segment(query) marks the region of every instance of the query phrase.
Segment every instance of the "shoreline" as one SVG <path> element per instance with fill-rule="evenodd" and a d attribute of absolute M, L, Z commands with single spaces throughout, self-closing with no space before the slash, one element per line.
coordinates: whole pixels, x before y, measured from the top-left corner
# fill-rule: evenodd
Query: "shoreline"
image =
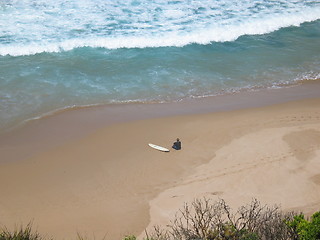
<path fill-rule="evenodd" d="M 0 136 L 0 154 L 9 158 L 0 160 L 0 186 L 3 196 L 0 200 L 0 224 L 9 228 L 32 221 L 39 232 L 57 240 L 75 237 L 78 232 L 82 236 L 111 239 L 120 239 L 129 234 L 139 235 L 147 226 L 158 224 L 166 224 L 183 203 L 197 197 L 205 196 L 215 198 L 223 198 L 233 206 L 244 204 L 254 196 L 264 203 L 271 204 L 277 203 L 282 205 L 283 209 L 294 209 L 312 211 L 320 207 L 320 183 L 319 179 L 320 139 L 320 85 L 318 81 L 294 87 L 204 99 L 198 99 L 173 104 L 141 105 L 131 105 L 115 107 L 111 109 L 99 108 L 70 111 L 33 122 L 5 136 Z M 169 148 L 177 136 L 182 140 L 182 150 L 163 153 L 153 150 L 146 145 L 151 142 Z"/>
<path fill-rule="evenodd" d="M 187 115 L 221 112 L 266 106 L 291 101 L 319 97 L 320 95 L 320 80 L 314 80 L 310 81 L 303 81 L 296 85 L 292 85 L 281 88 L 271 89 L 260 89 L 256 91 L 246 91 L 237 93 L 194 99 L 188 99 L 180 102 L 164 103 L 138 103 L 107 105 L 87 107 L 63 110 L 50 114 L 39 119 L 30 120 L 25 123 L 6 132 L 0 133 L 0 152 L 3 156 L 0 162 L 5 161 L 15 161 L 27 158 L 41 152 L 68 142 L 85 136 L 98 130 L 101 128 L 116 124 L 147 119 L 168 117 L 172 116 Z"/>

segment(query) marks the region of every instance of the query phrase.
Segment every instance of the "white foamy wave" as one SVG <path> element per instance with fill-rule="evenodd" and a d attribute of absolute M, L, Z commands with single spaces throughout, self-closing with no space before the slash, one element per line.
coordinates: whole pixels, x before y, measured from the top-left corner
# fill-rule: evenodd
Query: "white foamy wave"
<path fill-rule="evenodd" d="M 236 24 L 238 25 L 216 26 L 203 30 L 196 31 L 185 34 L 173 33 L 169 33 L 163 36 L 141 36 L 105 37 L 101 37 L 82 39 L 73 39 L 67 40 L 57 43 L 36 43 L 20 45 L 21 44 L 13 44 L 2 46 L 0 46 L 0 55 L 4 56 L 8 55 L 13 56 L 17 56 L 32 55 L 46 52 L 47 53 L 53 53 L 73 50 L 73 49 L 85 47 L 113 49 L 126 48 L 143 48 L 166 47 L 182 47 L 191 44 L 201 44 L 205 45 L 214 42 L 222 42 L 233 41 L 244 35 L 253 35 L 269 33 L 280 29 L 281 28 L 292 26 L 298 26 L 302 23 L 309 22 L 319 19 L 320 13 L 318 14 L 304 14 L 286 17 L 287 16 L 279 16 L 266 19 L 254 20 Z"/>
<path fill-rule="evenodd" d="M 76 36 L 61 36 L 57 38 L 45 38 L 38 32 L 39 37 L 32 39 L 11 42 L 0 45 L 0 55 L 4 56 L 8 55 L 15 56 L 32 55 L 45 52 L 50 53 L 68 51 L 78 48 L 84 47 L 114 49 L 123 48 L 142 48 L 165 47 L 182 47 L 191 44 L 209 44 L 213 42 L 220 42 L 233 41 L 244 35 L 266 34 L 290 26 L 298 26 L 303 23 L 310 22 L 320 19 L 320 7 L 306 7 L 299 11 L 297 9 L 276 13 L 274 12 L 255 15 L 251 13 L 247 16 L 223 18 L 217 21 L 212 21 L 212 19 L 208 19 L 209 24 L 204 25 L 191 23 L 186 25 L 185 29 L 181 28 L 181 21 L 176 25 L 172 24 L 166 28 L 164 23 L 160 22 L 161 27 L 157 30 L 156 28 L 151 31 L 146 31 L 145 27 L 146 23 L 140 24 L 140 31 L 121 32 L 113 35 L 95 34 L 88 34 Z M 174 9 L 170 9 L 163 12 L 167 19 L 175 17 L 173 21 L 177 21 L 177 15 L 183 17 L 184 13 L 180 10 Z M 149 22 L 147 26 L 153 26 Z M 134 27 L 139 25 L 130 24 Z"/>

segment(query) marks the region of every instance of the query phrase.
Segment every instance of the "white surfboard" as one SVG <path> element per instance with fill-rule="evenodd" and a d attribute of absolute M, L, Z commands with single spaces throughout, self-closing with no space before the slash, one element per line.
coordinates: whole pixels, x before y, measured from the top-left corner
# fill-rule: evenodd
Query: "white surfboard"
<path fill-rule="evenodd" d="M 166 148 L 153 144 L 149 143 L 148 145 L 153 148 L 157 150 L 165 152 L 169 152 L 170 150 Z"/>

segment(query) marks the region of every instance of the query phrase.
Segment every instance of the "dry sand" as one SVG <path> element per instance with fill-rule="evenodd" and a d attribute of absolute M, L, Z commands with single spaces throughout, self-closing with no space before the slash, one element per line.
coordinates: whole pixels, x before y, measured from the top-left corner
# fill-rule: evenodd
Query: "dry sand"
<path fill-rule="evenodd" d="M 11 228 L 16 224 L 26 224 L 32 220 L 35 229 L 45 236 L 57 239 L 76 239 L 77 233 L 90 238 L 120 239 L 127 234 L 139 235 L 148 226 L 149 230 L 153 224 L 167 224 L 184 202 L 189 202 L 196 198 L 206 196 L 214 199 L 223 198 L 234 207 L 248 203 L 254 197 L 267 204 L 281 204 L 283 210 L 302 210 L 309 213 L 320 209 L 320 98 L 315 98 L 256 108 L 213 113 L 163 117 L 112 124 L 80 137 L 69 139 L 44 150 L 35 151 L 28 157 L 24 158 L 20 155 L 14 160 L 1 159 L 0 168 L 0 224 Z M 177 136 L 182 140 L 182 150 L 164 153 L 151 149 L 147 144 L 152 142 L 169 148 Z M 15 150 L 16 145 L 2 144 L 0 154 Z"/>
<path fill-rule="evenodd" d="M 216 116 L 208 126 L 208 119 L 202 124 L 210 129 L 195 141 L 198 146 L 202 142 L 207 142 L 203 149 L 211 149 L 212 156 L 208 163 L 198 166 L 193 173 L 184 178 L 179 184 L 162 192 L 150 202 L 150 210 L 151 220 L 148 228 L 150 232 L 155 225 L 166 226 L 168 219 L 174 219 L 178 209 L 182 209 L 184 203 L 189 203 L 198 198 L 205 198 L 214 200 L 225 199 L 227 203 L 231 205 L 235 212 L 236 208 L 251 202 L 253 197 L 270 206 L 278 205 L 284 210 L 302 211 L 309 215 L 320 209 L 320 99 L 297 102 L 264 108 L 254 111 L 241 111 L 229 121 L 222 122 L 216 122 Z M 221 139 L 225 140 L 224 146 L 218 146 Z M 214 125 L 219 125 L 221 129 L 215 129 Z"/>

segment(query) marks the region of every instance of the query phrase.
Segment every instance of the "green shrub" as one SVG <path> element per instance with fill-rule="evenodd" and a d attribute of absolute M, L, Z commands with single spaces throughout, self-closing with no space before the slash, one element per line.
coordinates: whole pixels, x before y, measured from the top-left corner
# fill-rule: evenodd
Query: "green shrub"
<path fill-rule="evenodd" d="M 32 225 L 30 222 L 24 229 L 22 226 L 18 229 L 11 231 L 6 228 L 2 229 L 0 233 L 0 240 L 42 240 L 42 237 L 36 232 L 32 232 Z"/>
<path fill-rule="evenodd" d="M 320 212 L 315 212 L 312 216 L 310 221 L 306 220 L 303 214 L 296 215 L 292 221 L 288 221 L 287 224 L 293 231 L 293 232 L 297 234 L 299 240 L 316 240 L 320 239 Z"/>
<path fill-rule="evenodd" d="M 136 237 L 133 235 L 128 235 L 130 236 L 126 236 L 123 240 L 136 240 Z"/>

